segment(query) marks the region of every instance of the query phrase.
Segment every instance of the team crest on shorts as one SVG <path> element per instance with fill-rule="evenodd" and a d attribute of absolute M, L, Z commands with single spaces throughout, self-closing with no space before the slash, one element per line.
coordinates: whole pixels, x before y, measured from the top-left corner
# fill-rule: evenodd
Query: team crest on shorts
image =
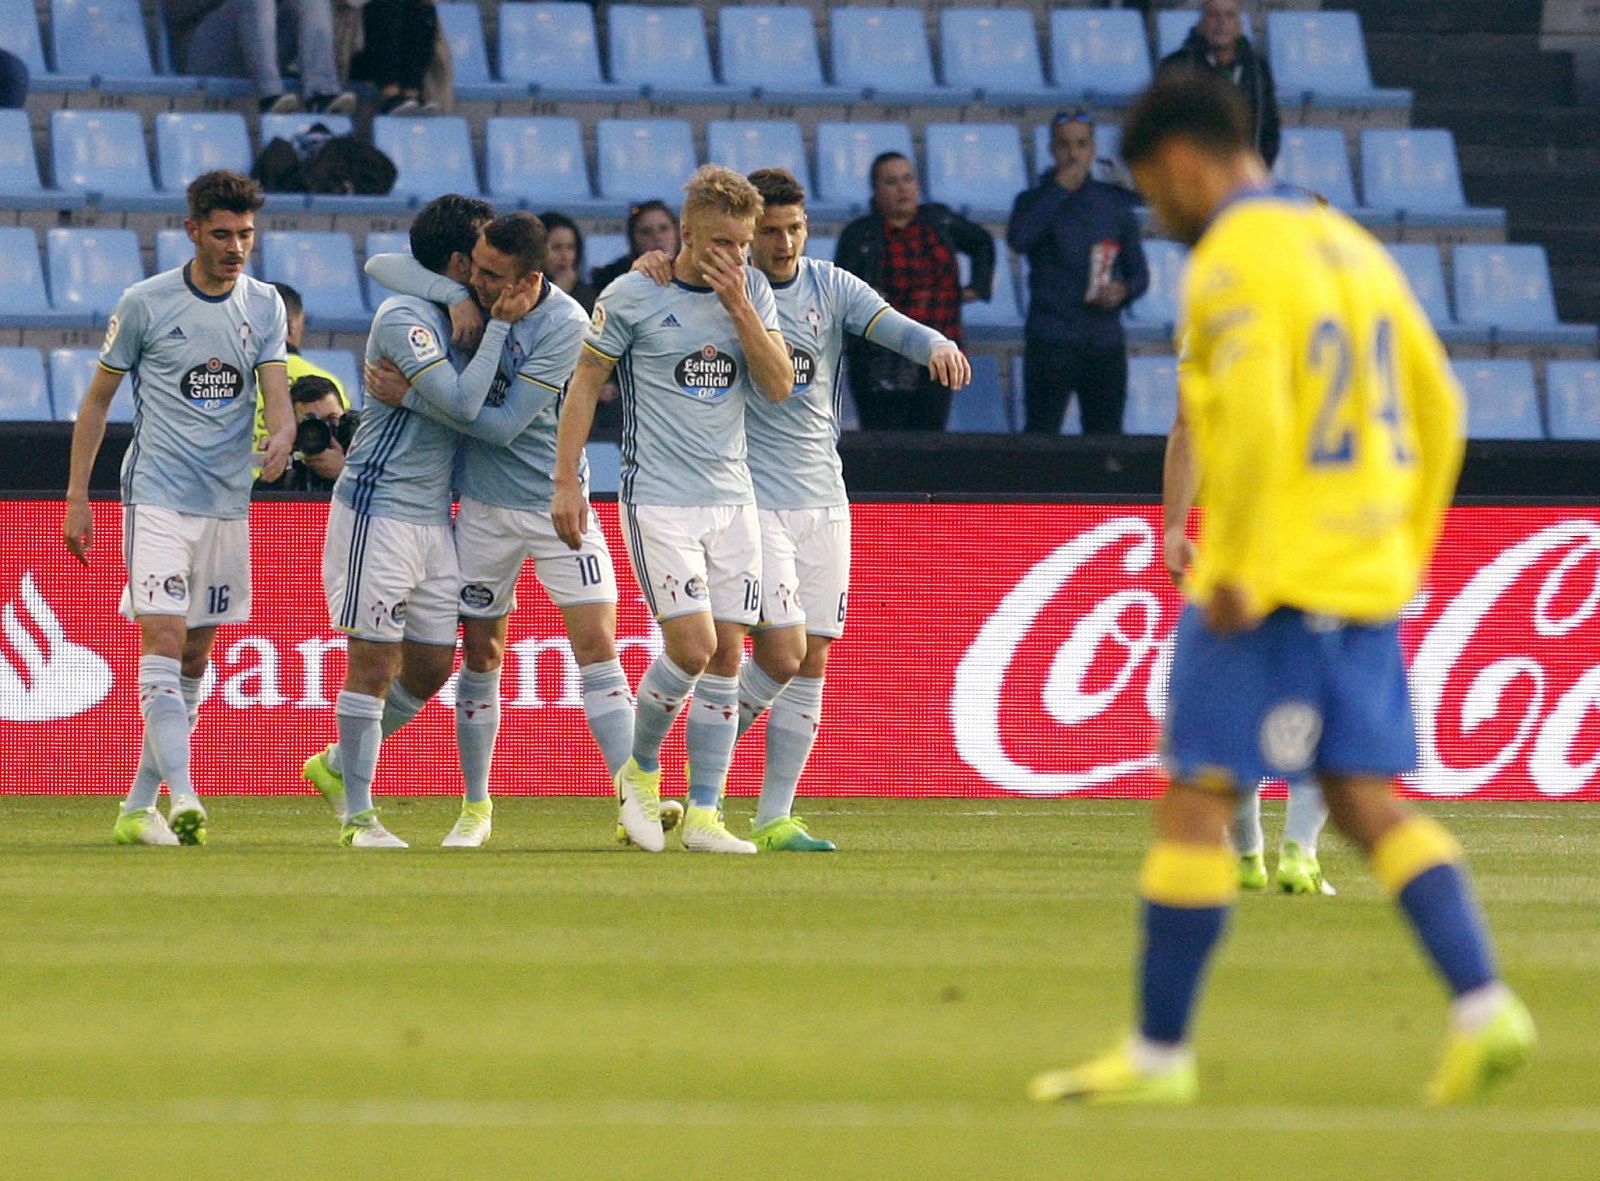
<path fill-rule="evenodd" d="M 684 592 L 688 598 L 698 601 L 704 600 L 709 596 L 705 580 L 699 575 L 693 575 L 684 586 Z"/>
<path fill-rule="evenodd" d="M 186 599 L 188 594 L 186 579 L 181 575 L 173 575 L 166 578 L 162 585 L 164 592 L 169 598 L 180 602 Z"/>
<path fill-rule="evenodd" d="M 163 581 L 159 576 L 151 575 L 143 579 L 142 589 L 148 603 L 153 602 L 157 594 L 161 589 Z"/>
<path fill-rule="evenodd" d="M 1322 715 L 1310 704 L 1301 700 L 1281 703 L 1268 712 L 1261 725 L 1260 744 L 1262 754 L 1269 767 L 1284 773 L 1300 772 L 1311 766 L 1323 727 Z"/>
<path fill-rule="evenodd" d="M 422 362 L 433 360 L 442 355 L 442 351 L 433 333 L 424 326 L 413 326 L 408 333 L 408 342 L 416 360 Z"/>
<path fill-rule="evenodd" d="M 491 588 L 481 583 L 472 583 L 463 586 L 460 593 L 460 600 L 465 606 L 480 610 L 488 607 L 494 602 L 494 594 Z"/>
<path fill-rule="evenodd" d="M 408 612 L 408 600 L 400 600 L 394 604 L 390 612 L 390 616 L 396 626 L 403 626 L 407 618 Z"/>

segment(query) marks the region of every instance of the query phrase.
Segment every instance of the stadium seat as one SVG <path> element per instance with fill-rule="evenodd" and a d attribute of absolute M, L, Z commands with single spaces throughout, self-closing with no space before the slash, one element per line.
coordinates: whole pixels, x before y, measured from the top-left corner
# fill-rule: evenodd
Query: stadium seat
<path fill-rule="evenodd" d="M 964 211 L 967 216 L 978 221 L 1004 220 L 1009 214 L 1017 193 L 1030 185 L 1017 128 L 1011 124 L 930 124 L 925 131 L 928 199 Z"/>
<path fill-rule="evenodd" d="M 394 232 L 371 232 L 367 234 L 364 243 L 363 259 L 369 259 L 380 253 L 411 253 L 409 231 L 396 231 Z"/>
<path fill-rule="evenodd" d="M 456 99 L 462 101 L 495 102 L 526 99 L 530 93 L 527 82 L 503 82 L 494 78 L 490 72 L 480 9 L 476 3 L 437 3 L 435 7 L 441 31 L 449 46 L 453 71 L 453 92 Z"/>
<path fill-rule="evenodd" d="M 98 349 L 81 349 L 61 348 L 50 351 L 48 361 L 51 395 L 56 422 L 74 422 L 85 393 L 99 367 Z M 108 410 L 108 421 L 114 423 L 133 423 L 136 410 L 131 379 L 125 377 L 119 385 Z"/>
<path fill-rule="evenodd" d="M 1409 107 L 1412 97 L 1411 90 L 1378 88 L 1373 85 L 1359 13 L 1346 11 L 1274 11 L 1267 14 L 1267 46 L 1280 100 L 1285 103 L 1366 108 Z"/>
<path fill-rule="evenodd" d="M 821 123 L 816 130 L 817 177 L 819 194 L 826 202 L 861 209 L 870 201 L 871 189 L 868 174 L 872 160 L 884 151 L 896 151 L 915 161 L 911 135 L 908 126 L 898 123 Z"/>
<path fill-rule="evenodd" d="M 42 355 L 37 348 L 0 347 L 0 421 L 51 421 L 54 416 L 49 393 L 49 385 Z"/>
<path fill-rule="evenodd" d="M 425 202 L 449 192 L 477 196 L 480 190 L 468 123 L 465 118 L 450 116 L 414 117 L 383 116 L 373 119 L 373 143 L 396 164 L 397 174 L 392 194 L 413 197 Z"/>
<path fill-rule="evenodd" d="M 1199 21 L 1201 14 L 1198 10 L 1184 9 L 1163 9 L 1156 12 L 1157 50 L 1157 63 L 1179 50 Z M 1243 34 L 1248 38 L 1254 39 L 1250 12 L 1246 10 L 1240 13 Z"/>
<path fill-rule="evenodd" d="M 593 203 L 581 128 L 576 118 L 547 116 L 543 117 L 497 117 L 487 120 L 485 142 L 488 195 L 496 200 L 517 202 L 522 207 L 538 210 L 553 206 L 572 212 L 582 211 Z"/>
<path fill-rule="evenodd" d="M 580 3 L 550 2 L 542 3 L 504 3 L 499 6 L 497 24 L 499 75 L 504 82 L 528 84 L 538 102 L 615 102 L 640 97 L 640 87 L 609 82 L 602 75 L 592 6 Z"/>
<path fill-rule="evenodd" d="M 1094 179 L 1131 188 L 1131 182 L 1127 177 L 1126 170 L 1120 159 L 1121 127 L 1118 123 L 1097 123 L 1094 130 L 1096 158 L 1090 174 Z M 1040 173 L 1053 172 L 1055 166 L 1050 150 L 1052 129 L 1047 123 L 1034 126 L 1033 137 L 1033 156 L 1035 175 L 1029 182 L 1036 184 Z"/>
<path fill-rule="evenodd" d="M 370 325 L 370 314 L 363 299 L 351 238 L 343 232 L 303 231 L 299 232 L 270 232 L 260 235 L 262 277 L 268 281 L 282 281 L 298 289 L 304 301 L 308 322 L 323 332 L 365 332 Z"/>
<path fill-rule="evenodd" d="M 1433 243 L 1385 243 L 1386 248 L 1400 266 L 1415 296 L 1441 339 L 1447 344 L 1489 345 L 1493 336 L 1486 326 L 1473 327 L 1458 324 L 1452 311 L 1438 248 Z"/>
<path fill-rule="evenodd" d="M 608 52 L 611 76 L 618 82 L 638 86 L 655 102 L 684 103 L 748 101 L 754 94 L 753 87 L 718 84 L 712 73 L 703 16 L 699 7 L 683 5 L 612 4 L 608 11 Z"/>
<path fill-rule="evenodd" d="M 953 433 L 1010 433 L 1012 429 L 1008 414 L 1006 393 L 1002 384 L 999 363 L 993 354 L 982 353 L 971 356 L 973 374 L 971 382 L 965 387 L 952 393 L 946 430 Z"/>
<path fill-rule="evenodd" d="M 1567 439 L 1600 440 L 1600 361 L 1551 361 L 1546 370 L 1547 403 L 1551 439 Z"/>
<path fill-rule="evenodd" d="M 989 300 L 977 300 L 963 305 L 961 315 L 963 331 L 969 341 L 1014 341 L 1020 339 L 1024 320 L 1009 249 L 1002 243 L 997 244 L 992 294 Z M 966 254 L 957 254 L 960 279 L 963 286 L 969 285 L 971 277 L 971 260 Z M 821 257 L 820 253 L 808 246 L 808 253 Z"/>
<path fill-rule="evenodd" d="M 1453 362 L 1452 367 L 1465 392 L 1468 412 L 1467 435 L 1474 439 L 1542 439 L 1545 433 L 1541 422 L 1532 364 L 1524 360 L 1473 360 Z"/>
<path fill-rule="evenodd" d="M 690 126 L 686 121 L 673 119 L 601 119 L 597 125 L 597 167 L 600 193 L 605 199 L 626 204 L 651 199 L 663 199 L 672 207 L 678 205 L 682 187 L 698 165 Z"/>
<path fill-rule="evenodd" d="M 152 67 L 152 59 L 139 0 L 51 0 L 51 37 L 55 64 L 60 73 L 92 77 L 99 88 L 116 93 L 170 95 L 196 94 L 200 85 L 194 77 L 156 75 Z"/>
<path fill-rule="evenodd" d="M 1032 11 L 1020 9 L 944 9 L 940 15 L 940 58 L 943 77 L 950 85 L 977 91 L 985 102 L 998 105 L 1034 105 L 1054 102 L 1060 94 L 1046 84 Z"/>
<path fill-rule="evenodd" d="M 850 104 L 861 100 L 862 88 L 828 84 L 823 77 L 812 12 L 806 7 L 726 5 L 718 11 L 721 75 L 728 84 L 755 89 L 763 101 L 774 105 Z"/>
<path fill-rule="evenodd" d="M 52 306 L 58 309 L 69 309 L 91 316 L 100 321 L 110 314 L 126 288 L 145 278 L 136 231 L 124 229 L 86 229 L 56 228 L 46 232 L 46 264 Z"/>
<path fill-rule="evenodd" d="M 1468 207 L 1463 190 L 1454 138 L 1449 130 L 1402 130 L 1368 129 L 1360 133 L 1364 204 L 1374 209 L 1391 210 L 1403 220 L 1466 226 L 1504 226 L 1504 210 Z"/>
<path fill-rule="evenodd" d="M 584 448 L 589 466 L 590 494 L 600 493 L 615 494 L 620 487 L 621 463 L 620 447 L 614 443 L 599 441 L 589 441 Z"/>
<path fill-rule="evenodd" d="M 0 324 L 7 328 L 52 327 L 90 327 L 93 321 L 90 309 L 76 308 L 55 309 L 51 305 L 40 260 L 37 238 L 31 226 L 0 227 Z"/>
<path fill-rule="evenodd" d="M 629 252 L 629 245 L 625 235 L 614 233 L 597 233 L 584 236 L 584 270 L 588 272 L 606 266 Z"/>
<path fill-rule="evenodd" d="M 1124 104 L 1149 86 L 1152 76 L 1148 44 L 1141 15 L 1131 9 L 1058 9 L 1051 12 L 1051 62 L 1055 87 L 1069 96 L 1090 102 Z"/>
<path fill-rule="evenodd" d="M 1151 280 L 1146 293 L 1126 310 L 1124 317 L 1128 337 L 1132 340 L 1161 343 L 1171 341 L 1177 319 L 1186 251 L 1176 242 L 1151 238 L 1142 243 Z"/>
<path fill-rule="evenodd" d="M 1596 326 L 1558 322 L 1546 253 L 1542 246 L 1525 244 L 1498 244 L 1494 245 L 1460 245 L 1454 249 L 1454 302 L 1459 323 L 1490 328 L 1496 341 L 1509 344 L 1596 346 Z"/>
<path fill-rule="evenodd" d="M 970 88 L 941 87 L 935 81 L 922 8 L 841 7 L 830 9 L 831 46 L 834 80 L 843 85 L 861 88 L 873 102 L 888 105 L 927 106 L 966 104 L 976 97 Z"/>
<path fill-rule="evenodd" d="M 364 399 L 359 360 L 355 354 L 345 349 L 303 349 L 300 354 L 307 360 L 333 374 L 343 388 L 348 402 L 353 409 L 360 409 Z"/>
<path fill-rule="evenodd" d="M 51 112 L 52 163 L 55 187 L 83 195 L 92 204 L 132 211 L 167 211 L 182 208 L 182 194 L 158 194 L 153 187 L 141 118 L 135 111 L 57 110 Z"/>
<path fill-rule="evenodd" d="M 1325 198 L 1336 208 L 1349 212 L 1358 206 L 1344 134 L 1341 129 L 1296 127 L 1283 129 L 1280 152 L 1273 168 L 1274 175 L 1283 182 L 1309 190 Z"/>
<path fill-rule="evenodd" d="M 259 121 L 260 141 L 262 148 L 274 138 L 281 138 L 292 142 L 294 137 L 307 131 L 316 124 L 321 124 L 334 135 L 350 135 L 353 129 L 350 117 L 341 115 L 302 113 L 288 114 L 262 114 Z"/>
<path fill-rule="evenodd" d="M 1176 416 L 1177 404 L 1176 358 L 1172 357 L 1137 356 L 1129 358 L 1128 393 L 1123 422 L 1124 433 L 1132 435 L 1167 435 Z"/>
<path fill-rule="evenodd" d="M 743 174 L 765 167 L 783 168 L 791 172 L 809 193 L 812 186 L 802 136 L 798 125 L 790 121 L 764 120 L 710 120 L 706 124 L 707 162 L 723 165 Z"/>
<path fill-rule="evenodd" d="M 30 75 L 30 85 L 39 81 L 48 71 L 44 56 L 38 18 L 33 0 L 0 0 L 0 47 L 22 60 Z M 88 86 L 89 78 L 78 79 L 79 87 Z"/>
<path fill-rule="evenodd" d="M 253 160 L 247 126 L 242 115 L 235 113 L 162 113 L 155 117 L 157 169 L 161 188 L 172 192 L 184 190 L 197 176 L 212 170 L 228 169 L 249 175 Z"/>
<path fill-rule="evenodd" d="M 84 203 L 83 195 L 43 189 L 27 111 L 21 109 L 0 110 L 0 204 L 15 210 L 80 209 Z"/>

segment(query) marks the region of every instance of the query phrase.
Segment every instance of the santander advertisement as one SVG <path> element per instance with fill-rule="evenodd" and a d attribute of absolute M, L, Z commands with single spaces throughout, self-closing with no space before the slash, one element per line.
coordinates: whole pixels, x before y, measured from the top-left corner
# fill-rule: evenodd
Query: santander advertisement
<path fill-rule="evenodd" d="M 847 635 L 833 647 L 821 734 L 801 792 L 812 795 L 972 796 L 1151 795 L 1161 787 L 1154 756 L 1179 601 L 1160 568 L 1159 510 L 1152 506 L 867 504 L 854 507 L 854 564 Z M 1412 796 L 1511 799 L 1600 799 L 1600 509 L 1456 508 L 1428 581 L 1406 612 L 1403 634 L 1417 709 L 1422 769 L 1403 784 Z M 4 791 L 123 794 L 134 772 L 140 744 L 136 631 L 114 613 L 122 585 L 117 504 L 96 505 L 96 545 L 87 571 L 69 559 L 59 539 L 60 503 L 0 501 L 0 739 L 9 755 Z M 343 640 L 328 624 L 319 575 L 325 503 L 272 503 L 253 506 L 254 609 L 250 623 L 221 629 L 194 743 L 196 783 L 203 792 L 301 792 L 300 762 L 334 738 L 334 702 L 344 674 Z M 610 786 L 584 723 L 577 671 L 560 625 L 529 569 L 520 584 L 501 690 L 505 706 L 492 787 L 500 793 L 607 794 Z M 376 788 L 393 794 L 458 793 L 450 686 L 407 727 L 385 742 Z M 596 506 L 619 566 L 622 662 L 636 684 L 660 639 L 627 571 L 613 504 Z M 729 790 L 744 795 L 759 790 L 762 723 L 737 751 Z M 681 791 L 681 723 L 666 748 L 667 791 Z"/>

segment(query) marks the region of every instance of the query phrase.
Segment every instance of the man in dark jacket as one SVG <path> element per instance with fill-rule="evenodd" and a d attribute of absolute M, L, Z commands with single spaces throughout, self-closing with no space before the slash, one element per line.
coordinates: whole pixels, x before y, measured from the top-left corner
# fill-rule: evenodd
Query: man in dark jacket
<path fill-rule="evenodd" d="M 963 302 L 991 297 L 994 269 L 994 242 L 988 231 L 941 204 L 923 203 L 913 162 L 898 152 L 885 152 L 874 159 L 870 173 L 873 193 L 872 212 L 845 226 L 835 253 L 836 264 L 874 286 L 894 309 L 961 344 L 960 308 Z M 944 430 L 952 392 L 932 379 L 925 368 L 853 334 L 846 337 L 847 373 L 863 430 Z M 971 282 L 962 286 L 956 254 L 967 254 L 971 264 Z"/>
<path fill-rule="evenodd" d="M 1095 155 L 1094 126 L 1090 115 L 1080 109 L 1057 115 L 1051 126 L 1051 153 L 1057 167 L 1042 175 L 1038 185 L 1017 195 L 1006 234 L 1012 249 L 1028 258 L 1030 297 L 1025 333 L 1024 376 L 1027 432 L 1059 433 L 1070 396 L 1078 393 L 1084 434 L 1119 434 L 1126 400 L 1128 367 L 1121 311 L 1147 290 L 1149 277 L 1135 212 L 1136 198 L 1125 189 L 1089 178 Z"/>
<path fill-rule="evenodd" d="M 1184 68 L 1213 71 L 1232 82 L 1245 98 L 1252 115 L 1256 147 L 1270 169 L 1279 151 L 1280 123 L 1273 77 L 1266 59 L 1254 49 L 1249 39 L 1243 36 L 1240 0 L 1207 0 L 1202 9 L 1201 17 L 1181 48 L 1162 60 L 1159 69 Z"/>

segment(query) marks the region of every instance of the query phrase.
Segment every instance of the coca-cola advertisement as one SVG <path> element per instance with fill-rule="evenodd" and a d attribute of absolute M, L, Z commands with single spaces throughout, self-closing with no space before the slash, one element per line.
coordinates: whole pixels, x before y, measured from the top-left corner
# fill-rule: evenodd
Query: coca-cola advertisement
<path fill-rule="evenodd" d="M 1154 755 L 1179 600 L 1161 568 L 1158 507 L 1121 505 L 869 504 L 853 507 L 854 561 L 847 633 L 832 649 L 821 732 L 801 792 L 837 796 L 1153 795 L 1161 785 Z M 1469 507 L 1452 510 L 1433 570 L 1404 616 L 1402 633 L 1416 702 L 1422 768 L 1402 785 L 1413 796 L 1600 799 L 1600 509 Z M 0 738 L 10 752 L 5 791 L 123 794 L 139 755 L 136 630 L 115 613 L 123 582 L 118 505 L 95 505 L 96 543 L 86 570 L 69 557 L 59 539 L 59 503 L 0 501 Z M 196 783 L 203 792 L 301 792 L 300 763 L 335 737 L 333 702 L 344 676 L 344 639 L 329 625 L 319 576 L 326 506 L 322 503 L 267 503 L 252 508 L 254 599 L 251 622 L 221 629 L 194 742 Z M 502 684 L 505 706 L 492 787 L 502 793 L 605 794 L 611 789 L 584 723 L 576 666 L 560 625 L 529 569 L 519 587 Z M 408 726 L 385 742 L 376 788 L 386 794 L 458 793 L 450 687 Z M 659 647 L 659 634 L 627 571 L 613 504 L 596 507 L 621 569 L 620 647 L 634 683 Z M 737 751 L 729 790 L 750 795 L 760 787 L 761 724 Z M 681 725 L 665 751 L 666 790 L 681 790 Z"/>

